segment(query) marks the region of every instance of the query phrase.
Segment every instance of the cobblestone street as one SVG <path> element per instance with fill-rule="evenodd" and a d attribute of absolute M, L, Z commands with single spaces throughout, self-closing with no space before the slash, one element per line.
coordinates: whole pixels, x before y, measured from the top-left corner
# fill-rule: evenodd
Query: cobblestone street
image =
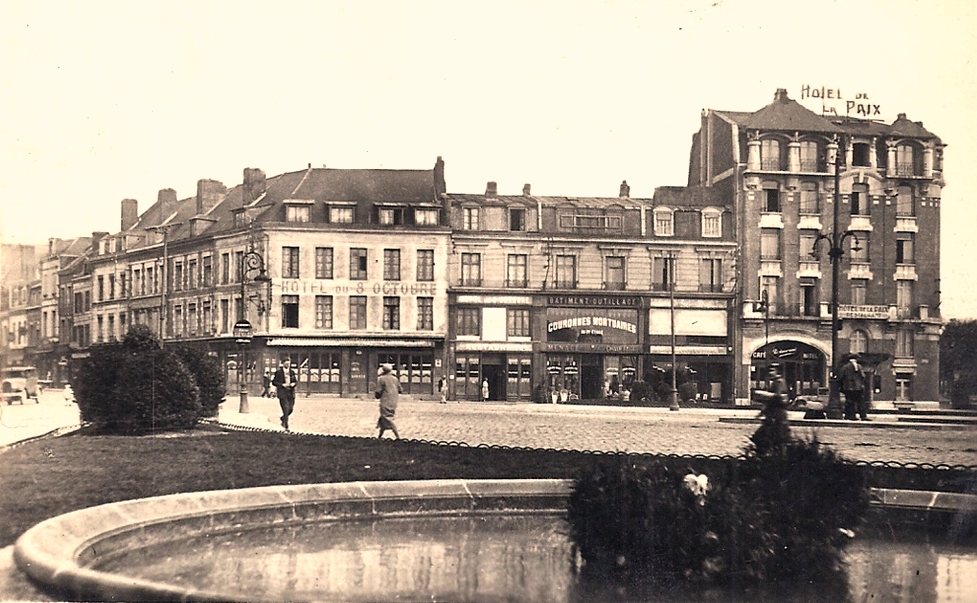
<path fill-rule="evenodd" d="M 723 422 L 721 418 L 756 418 L 757 410 L 684 408 L 676 413 L 664 408 L 644 408 L 484 403 L 439 403 L 407 399 L 399 406 L 396 421 L 402 438 L 519 447 L 682 454 L 737 455 L 743 450 L 758 425 L 754 422 Z M 806 437 L 814 436 L 848 458 L 868 462 L 879 461 L 977 466 L 977 426 L 921 425 L 914 428 L 897 422 L 897 415 L 874 415 L 872 424 L 849 423 L 838 426 L 793 426 L 794 433 Z M 299 393 L 290 423 L 293 431 L 337 435 L 367 437 L 376 435 L 377 406 L 373 400 L 314 396 L 306 398 Z M 224 405 L 221 421 L 280 430 L 278 399 L 251 398 L 249 415 L 237 414 L 238 399 L 230 398 Z M 791 413 L 791 419 L 800 418 L 802 413 Z"/>

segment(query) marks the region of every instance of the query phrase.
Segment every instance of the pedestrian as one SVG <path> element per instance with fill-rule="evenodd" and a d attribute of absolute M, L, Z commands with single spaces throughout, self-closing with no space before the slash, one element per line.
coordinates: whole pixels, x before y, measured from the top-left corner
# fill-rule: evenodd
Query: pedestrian
<path fill-rule="evenodd" d="M 864 421 L 868 421 L 867 410 L 867 402 L 865 398 L 865 387 L 866 379 L 864 371 L 857 361 L 861 358 L 856 354 L 851 354 L 848 358 L 848 362 L 840 369 L 838 377 L 839 387 L 845 396 L 844 413 L 844 418 L 848 420 L 855 420 L 859 417 Z"/>
<path fill-rule="evenodd" d="M 272 397 L 270 390 L 272 379 L 271 375 L 270 370 L 266 369 L 264 373 L 262 382 L 263 388 L 261 395 L 261 397 Z"/>
<path fill-rule="evenodd" d="M 377 381 L 375 396 L 379 401 L 379 411 L 380 415 L 377 424 L 379 431 L 378 438 L 379 440 L 388 429 L 392 431 L 396 439 L 399 439 L 399 434 L 393 420 L 395 416 L 399 395 L 403 391 L 399 379 L 392 372 L 392 365 L 384 363 L 381 367 L 381 373 Z"/>
<path fill-rule="evenodd" d="M 440 396 L 440 404 L 446 404 L 447 386 L 446 379 L 443 375 L 439 380 L 437 386 Z"/>
<path fill-rule="evenodd" d="M 281 424 L 287 431 L 289 428 L 289 417 L 294 408 L 294 392 L 297 380 L 297 375 L 295 370 L 291 366 L 291 362 L 289 357 L 285 357 L 282 361 L 273 378 L 272 383 L 275 387 L 282 411 Z"/>
<path fill-rule="evenodd" d="M 489 384 L 487 380 L 488 379 L 484 379 L 481 385 L 481 395 L 483 400 L 489 400 Z"/>

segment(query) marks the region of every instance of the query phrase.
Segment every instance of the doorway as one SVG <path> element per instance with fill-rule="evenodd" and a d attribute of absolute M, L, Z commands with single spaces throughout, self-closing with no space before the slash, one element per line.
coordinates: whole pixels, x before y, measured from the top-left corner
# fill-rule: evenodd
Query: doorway
<path fill-rule="evenodd" d="M 604 397 L 603 376 L 603 366 L 591 364 L 585 362 L 581 368 L 581 398 L 586 399 L 600 399 Z"/>
<path fill-rule="evenodd" d="M 499 364 L 482 364 L 482 375 L 483 381 L 487 381 L 489 390 L 487 400 L 506 400 L 506 374 L 503 365 Z"/>

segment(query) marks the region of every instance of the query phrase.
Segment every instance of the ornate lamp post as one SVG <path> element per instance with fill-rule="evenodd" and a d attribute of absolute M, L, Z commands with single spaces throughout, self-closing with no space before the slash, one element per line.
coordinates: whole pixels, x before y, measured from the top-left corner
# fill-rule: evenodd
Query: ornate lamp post
<path fill-rule="evenodd" d="M 828 253 L 832 267 L 831 314 L 831 353 L 829 383 L 829 399 L 827 411 L 828 418 L 835 419 L 842 417 L 840 396 L 836 379 L 836 372 L 838 368 L 839 349 L 838 334 L 840 327 L 840 321 L 838 315 L 838 306 L 840 271 L 841 260 L 845 252 L 843 246 L 845 240 L 850 237 L 854 239 L 853 251 L 860 251 L 858 236 L 855 232 L 850 230 L 840 231 L 840 188 L 841 150 L 836 142 L 831 144 L 835 147 L 834 161 L 833 222 L 832 230 L 827 233 L 819 233 L 814 241 L 811 256 L 820 260 L 819 245 L 820 241 L 827 241 L 830 246 Z"/>
<path fill-rule="evenodd" d="M 243 255 L 241 261 L 241 316 L 234 326 L 233 333 L 236 341 L 241 347 L 241 358 L 239 364 L 239 373 L 240 395 L 239 412 L 246 415 L 249 411 L 247 384 L 247 373 L 248 353 L 252 339 L 253 329 L 251 324 L 247 319 L 247 297 L 246 288 L 249 281 L 249 275 L 257 270 L 258 274 L 253 278 L 253 282 L 264 283 L 271 283 L 271 278 L 266 274 L 264 258 L 254 249 L 253 238 L 249 243 L 249 248 Z M 263 312 L 264 308 L 263 304 L 259 298 L 259 317 Z"/>
<path fill-rule="evenodd" d="M 675 280 L 674 275 L 675 269 L 676 253 L 672 251 L 666 252 L 668 276 L 667 283 L 669 291 L 671 361 L 672 367 L 669 411 L 679 411 L 680 407 L 678 399 L 677 376 L 676 338 L 675 325 L 675 302 L 674 298 Z"/>

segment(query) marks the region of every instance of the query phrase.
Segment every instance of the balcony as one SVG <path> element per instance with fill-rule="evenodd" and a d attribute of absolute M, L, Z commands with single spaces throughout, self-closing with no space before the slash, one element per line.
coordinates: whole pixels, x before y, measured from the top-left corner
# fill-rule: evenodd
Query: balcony
<path fill-rule="evenodd" d="M 466 287 L 478 287 L 482 286 L 482 278 L 474 278 L 468 277 L 470 278 L 462 278 L 459 286 Z"/>
<path fill-rule="evenodd" d="M 506 288 L 528 288 L 528 280 L 524 278 L 522 279 L 506 279 L 505 284 Z"/>
<path fill-rule="evenodd" d="M 558 280 L 554 282 L 554 289 L 577 289 L 577 282 L 574 280 Z"/>
<path fill-rule="evenodd" d="M 762 158 L 761 161 L 761 171 L 782 171 L 782 164 L 779 158 Z"/>
<path fill-rule="evenodd" d="M 802 159 L 800 162 L 800 171 L 807 173 L 821 173 L 825 171 L 825 164 L 818 160 Z"/>
<path fill-rule="evenodd" d="M 626 282 L 610 281 L 605 281 L 603 284 L 603 289 L 608 290 L 612 290 L 619 291 L 626 290 Z"/>
<path fill-rule="evenodd" d="M 914 163 L 910 162 L 898 162 L 895 167 L 895 175 L 899 177 L 913 177 L 922 176 L 917 171 Z"/>
<path fill-rule="evenodd" d="M 714 293 L 719 293 L 723 292 L 723 284 L 713 283 L 706 284 L 704 283 L 700 283 L 698 288 L 699 292 Z"/>

